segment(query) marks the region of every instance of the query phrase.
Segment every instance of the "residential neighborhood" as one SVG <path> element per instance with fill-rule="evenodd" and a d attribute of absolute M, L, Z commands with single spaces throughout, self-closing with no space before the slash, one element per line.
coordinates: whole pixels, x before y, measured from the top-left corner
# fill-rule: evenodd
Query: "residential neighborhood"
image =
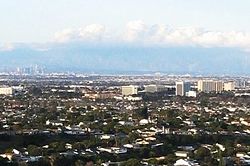
<path fill-rule="evenodd" d="M 0 117 L 1 121 L 0 142 L 0 164 L 5 165 L 109 165 L 172 165 L 176 166 L 217 165 L 250 165 L 250 97 L 245 93 L 248 93 L 248 79 L 230 78 L 234 85 L 232 89 L 227 86 L 227 91 L 222 89 L 217 91 L 212 89 L 208 92 L 199 91 L 197 82 L 202 78 L 190 77 L 179 77 L 163 76 L 156 81 L 154 77 L 138 76 L 114 76 L 65 76 L 61 75 L 45 76 L 25 76 L 27 79 L 3 75 L 1 81 Z M 185 90 L 197 92 L 196 98 L 185 93 L 176 91 L 187 91 Z M 228 82 L 228 78 L 216 78 L 223 82 Z M 184 84 L 179 82 L 179 80 L 185 80 Z M 189 87 L 184 85 L 188 81 Z M 240 84 L 243 79 L 244 85 Z"/>

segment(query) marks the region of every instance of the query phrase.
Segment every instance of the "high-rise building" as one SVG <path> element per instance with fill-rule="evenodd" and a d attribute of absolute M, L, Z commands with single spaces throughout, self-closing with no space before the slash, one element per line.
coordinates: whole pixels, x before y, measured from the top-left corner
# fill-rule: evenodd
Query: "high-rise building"
<path fill-rule="evenodd" d="M 216 87 L 216 92 L 222 92 L 223 90 L 223 82 L 221 81 L 215 81 Z"/>
<path fill-rule="evenodd" d="M 122 94 L 123 96 L 127 96 L 135 94 L 138 94 L 138 87 L 133 85 L 129 85 L 131 86 L 122 86 L 121 90 L 122 88 Z"/>
<path fill-rule="evenodd" d="M 244 79 L 239 79 L 235 80 L 235 87 L 241 88 L 245 88 L 246 86 L 247 81 Z"/>
<path fill-rule="evenodd" d="M 222 92 L 223 90 L 223 83 L 222 81 L 206 80 L 199 80 L 198 83 L 198 91 L 203 92 Z"/>
<path fill-rule="evenodd" d="M 20 68 L 19 66 L 16 70 L 17 75 L 18 74 L 31 75 L 37 75 L 44 74 L 44 68 L 37 65 L 33 66 Z"/>
<path fill-rule="evenodd" d="M 183 96 L 185 96 L 187 92 L 191 91 L 190 90 L 190 86 L 191 87 L 189 82 L 179 81 L 177 82 L 176 83 L 176 95 Z"/>
<path fill-rule="evenodd" d="M 235 82 L 225 82 L 224 85 L 224 91 L 231 91 L 235 90 Z"/>

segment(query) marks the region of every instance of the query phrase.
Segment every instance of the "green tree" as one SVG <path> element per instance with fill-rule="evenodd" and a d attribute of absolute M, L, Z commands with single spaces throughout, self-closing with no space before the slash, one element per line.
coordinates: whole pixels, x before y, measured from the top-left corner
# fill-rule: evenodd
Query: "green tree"
<path fill-rule="evenodd" d="M 139 166 L 140 165 L 140 161 L 137 159 L 130 159 L 126 161 L 121 164 L 121 166 Z"/>
<path fill-rule="evenodd" d="M 35 145 L 28 145 L 27 150 L 29 154 L 30 155 L 35 156 L 42 155 L 42 150 L 38 147 Z"/>
<path fill-rule="evenodd" d="M 207 148 L 201 147 L 197 149 L 195 153 L 195 159 L 200 161 L 204 161 L 205 157 L 207 160 L 208 156 L 211 160 L 211 153 L 210 152 Z"/>

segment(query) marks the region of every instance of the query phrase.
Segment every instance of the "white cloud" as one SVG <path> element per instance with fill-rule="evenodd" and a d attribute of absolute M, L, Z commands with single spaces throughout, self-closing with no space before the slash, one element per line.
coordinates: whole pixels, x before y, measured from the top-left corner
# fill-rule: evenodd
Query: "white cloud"
<path fill-rule="evenodd" d="M 139 40 L 143 40 L 145 36 L 144 35 L 148 32 L 145 32 L 149 29 L 148 28 L 144 22 L 140 20 L 136 20 L 138 21 L 132 21 L 128 23 L 127 23 L 125 32 L 123 37 L 125 41 L 132 41 Z"/>
<path fill-rule="evenodd" d="M 15 49 L 14 45 L 10 43 L 5 43 L 1 45 L 0 46 L 0 51 L 11 51 Z"/>
<path fill-rule="evenodd" d="M 97 24 L 92 24 L 75 30 L 69 29 L 64 30 L 55 34 L 56 41 L 61 42 L 73 41 L 77 40 L 86 41 L 99 41 L 110 42 L 112 41 L 133 43 L 154 44 L 169 46 L 169 45 L 182 46 L 191 46 L 214 47 L 237 47 L 245 49 L 250 49 L 250 32 L 241 32 L 233 31 L 229 32 L 213 31 L 209 31 L 201 28 L 191 27 L 172 28 L 162 24 L 150 25 L 145 24 L 142 20 L 138 20 L 127 23 L 125 28 L 121 34 L 113 32 L 112 30 L 106 30 L 105 26 Z"/>
<path fill-rule="evenodd" d="M 59 32 L 56 32 L 55 35 L 55 40 L 58 42 L 67 42 L 73 40 L 75 38 L 77 38 L 77 34 L 76 34 L 75 30 L 71 29 L 65 29 Z"/>
<path fill-rule="evenodd" d="M 127 24 L 124 36 L 129 40 L 126 41 L 133 42 L 140 42 L 148 44 L 172 45 L 192 46 L 213 47 L 231 47 L 250 48 L 250 32 L 242 32 L 232 31 L 228 32 L 212 31 L 205 30 L 201 28 L 189 27 L 175 28 L 171 28 L 167 26 L 161 24 L 153 25 L 149 26 L 141 21 L 135 21 Z"/>
<path fill-rule="evenodd" d="M 105 27 L 102 25 L 96 24 L 92 24 L 87 26 L 83 28 L 80 28 L 79 31 L 79 37 L 84 40 L 100 40 L 104 37 L 105 31 Z"/>
<path fill-rule="evenodd" d="M 78 40 L 89 41 L 99 41 L 104 37 L 105 31 L 105 27 L 102 25 L 96 24 L 92 24 L 78 29 L 65 29 L 59 32 L 55 33 L 55 41 L 58 42 L 65 42 Z"/>

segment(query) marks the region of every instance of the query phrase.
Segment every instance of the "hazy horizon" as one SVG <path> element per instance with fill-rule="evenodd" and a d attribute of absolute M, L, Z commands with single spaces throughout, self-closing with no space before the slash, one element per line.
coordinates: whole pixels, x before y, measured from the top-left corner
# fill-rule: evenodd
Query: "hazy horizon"
<path fill-rule="evenodd" d="M 206 0 L 202 1 L 196 0 L 185 1 L 181 0 L 160 0 L 156 2 L 137 0 L 120 1 L 108 0 L 104 2 L 100 0 L 88 1 L 75 0 L 70 3 L 64 0 L 45 1 L 14 1 L 0 1 L 0 22 L 1 26 L 0 33 L 0 54 L 1 62 L 0 69 L 27 66 L 37 64 L 54 71 L 73 71 L 77 72 L 88 71 L 108 71 L 112 72 L 147 71 L 157 71 L 175 73 L 188 73 L 237 74 L 241 75 L 249 74 L 250 60 L 250 17 L 250 2 L 246 1 L 224 0 L 220 1 L 212 0 Z"/>

